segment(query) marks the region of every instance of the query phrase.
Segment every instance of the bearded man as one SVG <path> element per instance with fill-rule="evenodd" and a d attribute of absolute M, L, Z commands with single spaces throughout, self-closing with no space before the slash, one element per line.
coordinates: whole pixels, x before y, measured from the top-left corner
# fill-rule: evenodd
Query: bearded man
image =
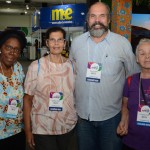
<path fill-rule="evenodd" d="M 122 94 L 124 83 L 126 78 L 130 75 L 139 71 L 139 68 L 135 60 L 135 55 L 133 54 L 131 45 L 128 40 L 124 37 L 118 34 L 114 33 L 109 30 L 110 16 L 110 9 L 108 5 L 102 2 L 95 2 L 89 9 L 87 16 L 88 32 L 84 33 L 73 40 L 70 53 L 70 58 L 76 61 L 76 71 L 77 71 L 75 87 L 75 104 L 78 116 L 77 130 L 78 148 L 80 150 L 121 150 L 122 144 L 121 139 L 117 136 L 116 131 L 118 125 L 120 121 L 121 114 Z"/>

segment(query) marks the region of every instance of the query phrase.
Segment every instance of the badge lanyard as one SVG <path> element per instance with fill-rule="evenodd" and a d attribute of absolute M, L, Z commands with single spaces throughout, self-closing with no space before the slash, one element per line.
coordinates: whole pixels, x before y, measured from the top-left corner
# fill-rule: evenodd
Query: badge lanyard
<path fill-rule="evenodd" d="M 7 78 L 4 73 L 2 66 L 1 62 L 0 61 L 0 65 L 2 72 L 3 76 L 5 76 L 6 78 L 8 83 L 9 81 L 8 76 Z M 11 91 L 8 93 L 13 94 L 14 93 L 12 88 L 16 86 L 17 85 L 15 81 L 15 83 L 13 87 L 11 85 Z M 12 76 L 14 73 L 13 67 L 11 67 L 12 72 L 11 79 L 12 77 Z M 12 97 L 13 96 L 9 95 L 10 96 Z"/>
<path fill-rule="evenodd" d="M 89 42 L 89 38 L 87 42 L 88 48 L 88 62 L 87 66 L 86 79 L 87 82 L 93 82 L 100 83 L 101 78 L 101 74 L 103 66 L 103 63 L 107 56 L 108 57 L 107 53 L 106 55 L 106 50 L 105 50 L 107 47 L 107 45 L 105 46 L 104 53 L 102 56 L 102 58 L 100 62 L 96 62 L 90 61 L 90 57 L 89 53 L 90 49 Z M 95 49 L 94 56 L 97 56 L 95 55 L 96 51 Z"/>
<path fill-rule="evenodd" d="M 144 92 L 143 86 L 142 84 L 141 73 L 139 76 L 139 106 L 137 112 L 137 122 L 136 120 L 137 125 L 141 126 L 150 127 L 150 118 L 149 120 L 150 116 L 150 108 L 147 104 L 146 98 Z M 143 99 L 142 100 L 144 100 L 144 104 L 141 104 L 141 96 L 141 94 Z"/>
<path fill-rule="evenodd" d="M 139 78 L 140 79 L 139 86 L 139 107 L 140 105 L 141 99 L 140 101 L 141 98 L 141 94 L 144 101 L 144 104 L 147 105 L 146 97 L 145 96 L 142 82 L 141 75 L 140 73 Z"/>
<path fill-rule="evenodd" d="M 12 98 L 9 98 L 8 106 L 6 114 L 7 119 L 8 118 L 16 118 L 19 110 L 19 100 L 15 99 L 13 99 L 11 95 L 8 95 Z M 12 88 L 16 86 L 17 85 L 15 81 L 15 83 L 13 87 L 12 86 L 10 92 L 8 93 L 14 93 Z M 0 63 L 1 69 L 4 76 L 5 76 L 4 73 L 1 63 L 0 61 Z M 14 71 L 12 67 L 11 66 L 12 71 L 12 75 L 11 76 L 13 75 Z M 8 80 L 7 82 L 9 82 Z"/>
<path fill-rule="evenodd" d="M 52 75 L 50 69 L 50 53 L 49 56 L 49 64 L 48 62 L 50 76 L 52 80 Z M 63 77 L 61 77 L 61 82 L 60 87 L 61 85 L 61 89 L 63 92 Z M 63 71 L 63 60 L 61 55 L 62 67 L 61 71 L 62 69 Z M 57 85 L 55 83 L 56 87 L 55 85 L 56 91 L 57 92 L 58 92 L 57 87 Z M 51 89 L 51 83 L 52 83 L 50 79 L 50 91 Z"/>
<path fill-rule="evenodd" d="M 52 81 L 51 83 L 52 76 L 51 75 L 52 75 L 50 71 L 50 54 L 49 56 L 49 69 L 51 79 L 50 80 L 50 90 L 49 105 L 49 111 L 63 111 L 63 77 L 61 77 L 61 81 L 60 86 L 61 90 L 59 92 L 57 88 L 59 87 L 55 84 L 57 86 L 55 87 L 56 89 L 56 91 L 52 91 L 51 86 Z M 61 56 L 62 65 L 61 70 L 62 72 L 63 70 L 63 60 Z"/>
<path fill-rule="evenodd" d="M 104 60 L 108 57 L 108 54 L 106 53 L 104 53 L 102 57 L 102 59 L 100 63 L 103 64 Z M 88 48 L 88 63 L 90 59 L 89 56 L 90 56 L 89 53 L 90 46 L 89 45 L 89 37 L 87 42 Z M 107 49 L 107 45 L 106 44 L 105 51 Z M 95 57 L 95 54 L 94 55 Z"/>

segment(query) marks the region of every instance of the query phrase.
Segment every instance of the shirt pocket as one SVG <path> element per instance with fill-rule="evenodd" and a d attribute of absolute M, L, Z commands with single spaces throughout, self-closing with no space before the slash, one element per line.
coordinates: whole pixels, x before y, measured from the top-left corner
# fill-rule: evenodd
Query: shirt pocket
<path fill-rule="evenodd" d="M 123 62 L 121 61 L 122 60 L 116 57 L 109 56 L 106 58 L 105 59 L 102 64 L 102 73 L 107 76 L 108 75 L 118 75 L 121 71 L 123 67 Z"/>

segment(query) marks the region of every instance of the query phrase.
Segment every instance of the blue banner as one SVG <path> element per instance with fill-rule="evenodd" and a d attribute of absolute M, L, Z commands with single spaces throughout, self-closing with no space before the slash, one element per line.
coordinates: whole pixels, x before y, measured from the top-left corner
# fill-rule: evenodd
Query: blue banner
<path fill-rule="evenodd" d="M 87 11 L 87 7 L 86 4 L 70 4 L 68 5 L 60 5 L 49 7 L 41 8 L 40 13 L 40 27 L 43 29 L 49 28 L 49 27 L 53 26 L 70 27 L 74 27 L 85 26 L 86 16 Z"/>
<path fill-rule="evenodd" d="M 35 11 L 33 15 L 32 16 L 32 31 L 37 31 L 35 30 L 39 29 L 40 25 L 39 24 L 40 18 L 39 20 L 40 16 L 38 12 L 39 11 Z"/>

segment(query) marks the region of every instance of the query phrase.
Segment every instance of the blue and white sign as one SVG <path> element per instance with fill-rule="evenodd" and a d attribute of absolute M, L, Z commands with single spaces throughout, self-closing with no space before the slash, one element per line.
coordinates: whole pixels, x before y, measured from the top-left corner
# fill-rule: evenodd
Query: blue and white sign
<path fill-rule="evenodd" d="M 59 5 L 50 7 L 42 8 L 41 7 L 40 14 L 40 27 L 43 29 L 48 28 L 52 26 L 70 27 L 72 27 L 85 26 L 86 16 L 87 11 L 87 7 L 86 4 L 70 4 L 68 5 Z"/>
<path fill-rule="evenodd" d="M 40 19 L 39 20 L 40 17 L 38 11 L 35 11 L 32 17 L 32 30 L 35 31 L 38 29 L 39 29 L 40 25 L 39 23 Z"/>

